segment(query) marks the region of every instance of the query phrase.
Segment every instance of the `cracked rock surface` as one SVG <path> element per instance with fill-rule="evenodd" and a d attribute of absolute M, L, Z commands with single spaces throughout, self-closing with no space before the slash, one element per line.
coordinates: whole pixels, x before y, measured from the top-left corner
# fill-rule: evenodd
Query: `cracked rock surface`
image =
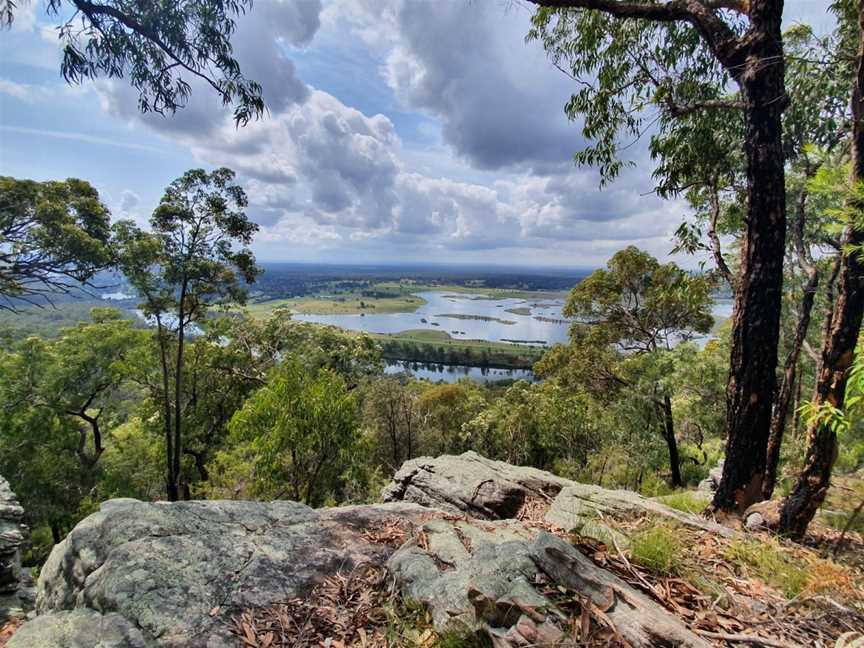
<path fill-rule="evenodd" d="M 0 477 L 0 625 L 9 618 L 22 617 L 30 607 L 29 588 L 25 587 L 25 574 L 21 566 L 21 551 L 26 537 L 26 528 L 22 522 L 24 511 L 6 480 Z"/>
<path fill-rule="evenodd" d="M 561 637 L 563 618 L 552 595 L 563 587 L 590 598 L 634 648 L 662 645 L 705 648 L 708 644 L 667 611 L 585 557 L 563 538 L 571 530 L 619 545 L 627 540 L 606 523 L 611 517 L 647 514 L 667 516 L 685 524 L 721 533 L 729 530 L 633 493 L 579 484 L 539 470 L 488 460 L 470 451 L 462 455 L 415 459 L 405 463 L 383 494 L 387 504 L 316 509 L 292 502 L 199 501 L 169 503 L 114 499 L 80 523 L 52 552 L 40 574 L 37 603 L 38 616 L 13 636 L 7 648 L 227 648 L 240 645 L 229 629 L 231 617 L 246 609 L 272 606 L 291 598 L 305 596 L 323 579 L 368 561 L 388 568 L 402 594 L 427 606 L 438 629 L 464 623 L 483 628 L 499 646 L 554 645 Z"/>
<path fill-rule="evenodd" d="M 305 595 L 321 578 L 365 561 L 384 562 L 394 548 L 371 541 L 365 532 L 376 524 L 395 517 L 419 522 L 429 517 L 430 510 L 411 504 L 346 507 L 316 510 L 294 502 L 203 501 L 168 503 L 146 503 L 134 500 L 111 500 L 82 522 L 52 552 L 39 577 L 36 618 L 14 635 L 7 648 L 142 648 L 234 648 L 238 641 L 227 631 L 231 616 L 244 608 L 271 605 L 292 597 Z M 101 643 L 96 627 L 110 632 L 109 643 Z"/>
<path fill-rule="evenodd" d="M 670 518 L 681 524 L 728 536 L 734 533 L 731 529 L 699 517 L 673 509 L 657 501 L 627 490 L 613 490 L 565 479 L 536 468 L 515 466 L 504 462 L 487 459 L 474 452 L 467 452 L 460 455 L 444 455 L 436 458 L 422 457 L 405 462 L 382 494 L 384 502 L 412 502 L 487 520 L 515 518 L 526 504 L 533 500 L 543 502 L 546 509 L 544 521 L 565 531 L 575 531 L 609 544 L 613 538 L 626 544 L 626 539 L 602 521 L 604 516 L 631 516 L 635 514 L 647 514 Z"/>

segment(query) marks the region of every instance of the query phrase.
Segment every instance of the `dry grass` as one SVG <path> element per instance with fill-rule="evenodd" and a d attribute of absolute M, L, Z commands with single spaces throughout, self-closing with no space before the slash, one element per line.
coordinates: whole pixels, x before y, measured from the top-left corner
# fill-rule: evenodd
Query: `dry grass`
<path fill-rule="evenodd" d="M 814 549 L 776 539 L 766 534 L 730 540 L 705 531 L 677 526 L 646 516 L 627 520 L 605 520 L 633 539 L 644 538 L 644 546 L 621 554 L 617 549 L 587 538 L 577 538 L 577 547 L 597 564 L 613 571 L 634 587 L 648 594 L 686 622 L 687 626 L 713 640 L 710 633 L 750 635 L 787 646 L 832 646 L 844 632 L 864 632 L 864 576 L 851 565 L 837 563 Z M 668 555 L 677 555 L 677 562 L 669 568 Z M 660 562 L 660 569 L 649 567 L 652 560 Z M 718 639 L 717 646 L 729 645 Z M 683 550 L 676 554 L 675 543 Z"/>

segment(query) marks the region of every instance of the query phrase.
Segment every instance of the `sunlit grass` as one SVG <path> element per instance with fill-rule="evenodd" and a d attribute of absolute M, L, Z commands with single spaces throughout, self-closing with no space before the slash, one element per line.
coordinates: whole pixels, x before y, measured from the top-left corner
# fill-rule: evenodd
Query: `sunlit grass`
<path fill-rule="evenodd" d="M 668 575 L 675 574 L 680 569 L 683 549 L 675 529 L 667 525 L 657 524 L 638 532 L 631 538 L 631 557 L 634 562 L 655 572 Z"/>
<path fill-rule="evenodd" d="M 788 598 L 792 598 L 800 594 L 804 590 L 808 580 L 807 570 L 801 565 L 773 539 L 761 538 L 755 540 L 747 539 L 734 541 L 729 545 L 724 553 L 726 559 L 743 567 L 745 571 L 753 573 L 765 582 L 781 591 Z"/>
<path fill-rule="evenodd" d="M 691 491 L 681 491 L 657 498 L 659 501 L 674 509 L 688 513 L 698 514 L 705 509 L 710 502 L 710 497 L 702 493 Z"/>

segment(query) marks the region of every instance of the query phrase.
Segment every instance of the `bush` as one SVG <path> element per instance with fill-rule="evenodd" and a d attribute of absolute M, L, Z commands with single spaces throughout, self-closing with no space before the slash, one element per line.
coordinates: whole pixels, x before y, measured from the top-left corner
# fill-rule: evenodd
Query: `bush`
<path fill-rule="evenodd" d="M 340 479 L 355 459 L 355 450 L 358 439 L 358 416 L 356 400 L 341 377 L 331 370 L 309 371 L 297 362 L 288 360 L 274 371 L 267 385 L 254 393 L 234 415 L 229 425 L 229 450 L 219 454 L 216 462 L 224 469 L 216 472 L 228 472 L 241 465 L 246 475 L 232 474 L 229 483 L 245 483 L 253 495 L 266 499 L 287 497 L 314 506 L 321 506 L 340 486 Z"/>

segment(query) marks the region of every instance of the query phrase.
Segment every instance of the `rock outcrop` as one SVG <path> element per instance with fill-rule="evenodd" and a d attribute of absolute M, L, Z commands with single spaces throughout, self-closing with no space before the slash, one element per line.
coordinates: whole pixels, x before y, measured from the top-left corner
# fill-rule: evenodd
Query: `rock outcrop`
<path fill-rule="evenodd" d="M 32 606 L 32 589 L 28 587 L 29 581 L 21 566 L 21 552 L 26 536 L 27 529 L 22 522 L 24 511 L 6 480 L 0 477 L 0 624 L 12 618 L 23 617 Z"/>
<path fill-rule="evenodd" d="M 715 467 L 710 469 L 707 477 L 699 483 L 697 490 L 711 494 L 713 494 L 717 489 L 722 478 L 724 461 L 722 458 Z"/>
<path fill-rule="evenodd" d="M 234 648 L 238 642 L 229 629 L 230 616 L 246 608 L 266 606 L 306 594 L 322 577 L 367 561 L 383 563 L 395 548 L 375 541 L 374 528 L 394 517 L 419 524 L 430 516 L 430 510 L 411 504 L 347 507 L 316 510 L 295 502 L 259 502 L 211 501 L 146 503 L 129 499 L 107 501 L 98 512 L 85 519 L 53 550 L 38 580 L 37 617 L 12 637 L 9 648 L 113 647 Z M 100 643 L 94 628 L 110 629 L 111 643 Z"/>
<path fill-rule="evenodd" d="M 246 609 L 271 607 L 292 598 L 306 596 L 321 580 L 365 564 L 386 565 L 401 593 L 427 606 L 438 628 L 465 623 L 486 630 L 498 646 L 549 645 L 561 637 L 563 621 L 557 598 L 565 590 L 593 604 L 632 647 L 665 645 L 706 648 L 706 642 L 658 604 L 595 564 L 562 538 L 570 529 L 624 543 L 602 520 L 621 514 L 648 513 L 672 517 L 684 524 L 715 530 L 716 525 L 630 493 L 581 485 L 538 470 L 511 466 L 470 454 L 407 461 L 385 493 L 386 504 L 313 510 L 299 503 L 218 501 L 145 503 L 133 500 L 112 500 L 80 523 L 52 552 L 40 575 L 36 617 L 15 634 L 7 648 L 226 648 L 240 645 L 230 628 L 231 618 Z"/>
<path fill-rule="evenodd" d="M 435 520 L 423 524 L 424 544 L 405 544 L 387 563 L 402 592 L 429 607 L 437 627 L 447 627 L 452 624 L 483 628 L 497 646 L 550 646 L 560 644 L 567 622 L 557 610 L 555 595 L 563 588 L 589 598 L 594 609 L 602 610 L 628 645 L 640 648 L 663 646 L 707 648 L 711 645 L 687 628 L 682 621 L 614 575 L 596 566 L 569 543 L 548 532 L 532 530 L 513 520 L 481 523 L 469 520 Z"/>
<path fill-rule="evenodd" d="M 385 502 L 406 501 L 485 519 L 504 519 L 516 517 L 534 503 L 542 503 L 544 522 L 566 531 L 574 531 L 611 544 L 617 533 L 602 521 L 603 516 L 626 517 L 641 513 L 667 517 L 681 524 L 728 536 L 735 534 L 731 529 L 699 517 L 673 509 L 657 501 L 627 490 L 612 490 L 567 480 L 538 469 L 514 466 L 503 462 L 486 459 L 474 452 L 467 452 L 457 456 L 423 457 L 405 462 L 382 495 Z"/>

